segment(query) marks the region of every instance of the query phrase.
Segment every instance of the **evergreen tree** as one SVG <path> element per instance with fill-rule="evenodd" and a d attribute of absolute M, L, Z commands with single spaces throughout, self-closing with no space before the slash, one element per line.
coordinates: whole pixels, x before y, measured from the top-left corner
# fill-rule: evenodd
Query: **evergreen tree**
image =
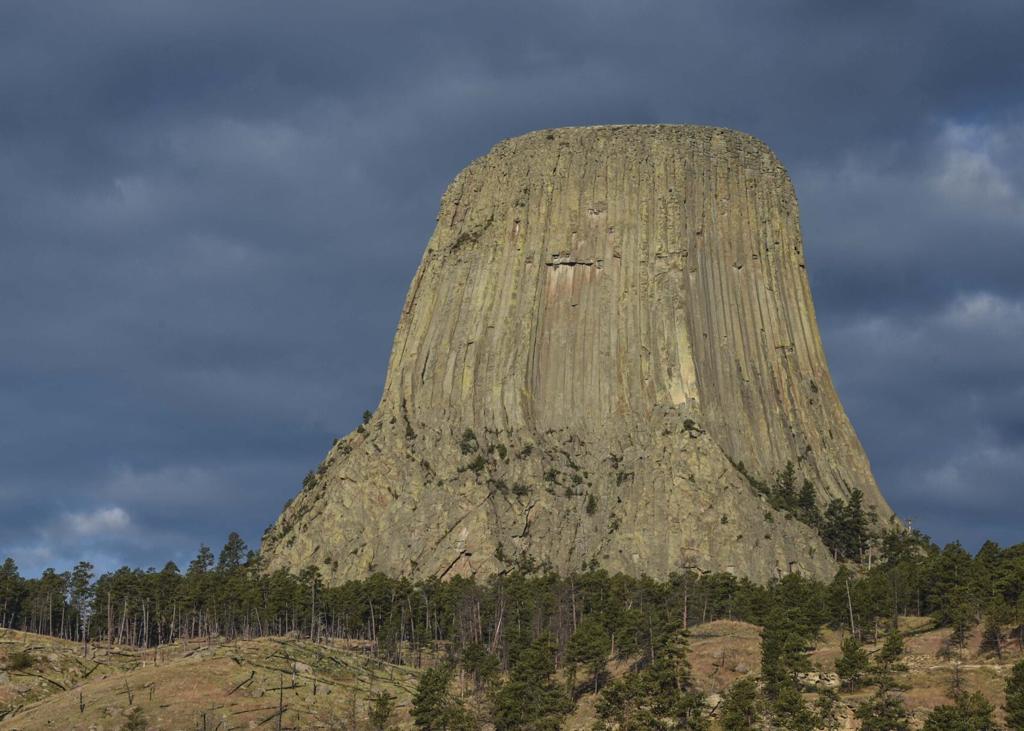
<path fill-rule="evenodd" d="M 898 696 L 888 691 L 879 690 L 871 698 L 860 705 L 855 712 L 856 717 L 861 721 L 861 731 L 910 731 L 910 715 L 902 699 Z"/>
<path fill-rule="evenodd" d="M 413 697 L 411 714 L 417 727 L 429 731 L 472 731 L 478 727 L 460 701 L 452 696 L 449 691 L 453 671 L 452 667 L 447 665 L 428 669 L 421 675 Z"/>
<path fill-rule="evenodd" d="M 640 673 L 632 673 L 608 685 L 602 692 L 597 705 L 598 717 L 605 721 L 611 721 L 620 729 L 653 729 L 670 728 L 701 731 L 709 727 L 704 707 L 704 697 L 693 686 L 687 655 L 688 649 L 687 632 L 678 626 L 654 649 L 654 660 Z M 672 726 L 665 726 L 670 719 Z"/>
<path fill-rule="evenodd" d="M 704 696 L 696 691 L 693 684 L 688 656 L 689 649 L 688 632 L 681 627 L 676 627 L 666 638 L 651 664 L 649 672 L 654 698 L 654 706 L 657 712 L 675 720 L 676 728 L 695 730 L 706 728 L 706 719 L 704 713 Z"/>
<path fill-rule="evenodd" d="M 896 678 L 896 673 L 905 671 L 906 667 L 901 661 L 904 650 L 904 644 L 901 636 L 897 631 L 892 631 L 887 634 L 882 646 L 875 654 L 869 672 L 871 682 L 883 690 L 889 690 L 896 689 L 901 687 Z"/>
<path fill-rule="evenodd" d="M 819 527 L 821 522 L 821 515 L 817 505 L 815 490 L 813 484 L 809 480 L 805 479 L 797 497 L 797 514 L 799 519 L 803 522 L 814 527 Z"/>
<path fill-rule="evenodd" d="M 970 694 L 962 693 L 955 698 L 954 704 L 936 707 L 928 716 L 922 731 L 994 731 L 996 727 L 992 719 L 993 707 L 981 693 Z"/>
<path fill-rule="evenodd" d="M 478 689 L 496 678 L 500 664 L 498 658 L 488 652 L 484 645 L 478 642 L 473 642 L 466 646 L 461 655 L 461 666 L 472 676 L 475 685 Z"/>
<path fill-rule="evenodd" d="M 872 682 L 877 685 L 877 690 L 871 699 L 861 704 L 856 711 L 856 717 L 862 721 L 862 731 L 909 731 L 909 713 L 902 698 L 895 691 L 903 688 L 896 680 L 895 673 L 907 669 L 900 661 L 904 651 L 903 639 L 898 632 L 892 631 L 887 636 L 882 648 L 876 653 L 871 670 Z"/>
<path fill-rule="evenodd" d="M 222 572 L 235 570 L 242 566 L 247 553 L 248 549 L 244 541 L 237 532 L 231 532 L 226 542 L 219 555 L 217 563 L 217 570 Z"/>
<path fill-rule="evenodd" d="M 854 489 L 846 503 L 837 499 L 832 500 L 827 507 L 822 520 L 821 534 L 823 541 L 833 552 L 839 560 L 859 560 L 867 548 L 871 537 L 871 527 L 872 517 L 863 509 L 863 492 Z"/>
<path fill-rule="evenodd" d="M 827 731 L 839 731 L 841 724 L 841 720 L 839 714 L 839 695 L 833 688 L 825 688 L 819 691 L 817 700 L 815 706 L 816 726 Z"/>
<path fill-rule="evenodd" d="M 388 724 L 391 719 L 395 706 L 395 698 L 385 691 L 381 691 L 372 695 L 370 709 L 368 716 L 371 727 L 375 731 L 384 731 L 388 728 Z"/>
<path fill-rule="evenodd" d="M 654 711 L 648 680 L 641 671 L 628 674 L 604 687 L 596 703 L 597 716 L 602 721 L 594 728 L 599 729 L 607 729 L 610 722 L 616 729 L 659 729 L 661 722 Z"/>
<path fill-rule="evenodd" d="M 787 612 L 778 606 L 774 606 L 771 611 L 762 632 L 762 677 L 766 694 L 770 700 L 774 700 L 782 688 L 788 685 L 796 685 L 798 673 L 808 672 L 811 668 L 807 653 L 811 648 L 806 632 L 791 612 Z"/>
<path fill-rule="evenodd" d="M 196 558 L 191 561 L 188 571 L 188 575 L 193 576 L 204 574 L 208 572 L 214 566 L 214 559 L 213 554 L 210 548 L 204 544 L 201 544 Z"/>
<path fill-rule="evenodd" d="M 20 612 L 23 596 L 25 592 L 24 581 L 20 575 L 18 568 L 14 560 L 8 556 L 0 567 L 0 628 L 13 626 Z"/>
<path fill-rule="evenodd" d="M 945 546 L 927 562 L 924 580 L 924 597 L 928 611 L 932 613 L 939 624 L 945 626 L 953 626 L 956 612 L 963 611 L 973 615 L 974 597 L 968 585 L 974 566 L 973 558 L 957 541 Z"/>
<path fill-rule="evenodd" d="M 946 623 L 953 629 L 949 639 L 950 645 L 961 651 L 965 650 L 967 640 L 971 630 L 977 623 L 977 615 L 973 599 L 968 589 L 960 585 L 952 587 L 944 598 L 943 605 L 939 618 L 941 623 Z"/>
<path fill-rule="evenodd" d="M 862 685 L 870 666 L 870 660 L 868 654 L 854 636 L 848 636 L 843 641 L 841 645 L 842 656 L 836 660 L 835 668 L 844 688 L 848 690 L 856 690 Z"/>
<path fill-rule="evenodd" d="M 1001 596 L 990 601 L 984 612 L 984 623 L 982 633 L 980 649 L 981 653 L 991 653 L 1002 659 L 1002 648 L 1005 637 L 1002 626 L 1009 621 L 1012 613 Z"/>
<path fill-rule="evenodd" d="M 779 688 L 771 706 L 771 713 L 777 724 L 787 731 L 814 731 L 817 725 L 817 719 L 804 700 L 799 686 L 795 683 L 787 683 Z"/>
<path fill-rule="evenodd" d="M 719 721 L 723 731 L 753 731 L 759 728 L 760 716 L 758 708 L 759 702 L 757 685 L 752 679 L 744 678 L 733 684 L 726 693 L 719 710 Z"/>
<path fill-rule="evenodd" d="M 771 490 L 771 503 L 778 509 L 793 512 L 797 506 L 796 477 L 793 462 L 788 460 L 783 470 L 777 475 Z"/>
<path fill-rule="evenodd" d="M 792 731 L 811 731 L 815 719 L 802 698 L 798 675 L 812 669 L 807 654 L 811 647 L 808 628 L 791 612 L 785 611 L 783 607 L 776 605 L 771 611 L 762 633 L 762 679 L 771 714 L 778 724 Z"/>
<path fill-rule="evenodd" d="M 611 645 L 611 640 L 604 626 L 592 615 L 588 615 L 580 621 L 567 646 L 567 659 L 571 665 L 571 670 L 570 676 L 574 678 L 576 666 L 582 666 L 588 673 L 594 692 L 598 691 L 599 683 L 606 670 L 607 659 Z"/>
<path fill-rule="evenodd" d="M 1006 715 L 1006 721 L 1010 731 L 1024 731 L 1024 660 L 1015 664 L 1005 686 L 1005 703 L 1004 708 Z"/>
<path fill-rule="evenodd" d="M 89 601 L 92 595 L 93 564 L 84 561 L 78 563 L 71 573 L 70 586 L 70 601 L 78 617 L 78 634 L 83 643 L 87 643 L 87 625 L 89 618 Z"/>
<path fill-rule="evenodd" d="M 1011 621 L 1017 626 L 1015 631 L 1017 638 L 1017 643 L 1020 650 L 1024 651 L 1024 591 L 1021 591 L 1020 595 L 1013 607 Z M 1020 570 L 1022 577 L 1021 584 L 1024 585 L 1024 560 L 1022 560 Z"/>
<path fill-rule="evenodd" d="M 554 681 L 556 645 L 552 636 L 544 634 L 521 652 L 511 670 L 509 679 L 496 693 L 494 705 L 494 718 L 496 731 L 509 731 L 523 729 L 542 731 L 559 729 L 563 717 L 571 710 L 572 704 L 564 692 Z"/>

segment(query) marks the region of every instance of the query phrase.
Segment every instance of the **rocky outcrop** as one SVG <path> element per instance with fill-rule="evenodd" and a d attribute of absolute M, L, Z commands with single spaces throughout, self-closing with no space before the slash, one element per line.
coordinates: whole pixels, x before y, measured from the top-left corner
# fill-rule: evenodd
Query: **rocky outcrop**
<path fill-rule="evenodd" d="M 263 552 L 272 567 L 300 568 L 313 562 L 332 583 L 376 571 L 416 576 L 487 575 L 522 566 L 568 571 L 593 566 L 661 577 L 685 567 L 729 571 L 761 581 L 794 570 L 825 577 L 835 569 L 815 530 L 772 509 L 742 473 L 768 478 L 790 461 L 815 485 L 820 504 L 858 488 L 883 520 L 891 516 L 833 386 L 818 333 L 806 274 L 796 198 L 788 175 L 768 147 L 750 136 L 727 130 L 692 126 L 610 126 L 540 131 L 502 142 L 455 177 L 442 200 L 438 221 L 402 311 L 381 403 L 367 424 L 335 445 L 317 472 L 264 537 Z"/>

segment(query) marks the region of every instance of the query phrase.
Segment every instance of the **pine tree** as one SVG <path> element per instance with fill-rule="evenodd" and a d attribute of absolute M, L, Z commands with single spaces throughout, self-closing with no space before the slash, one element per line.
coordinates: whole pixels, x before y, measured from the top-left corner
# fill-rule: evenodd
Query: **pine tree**
<path fill-rule="evenodd" d="M 1022 592 L 1011 611 L 1012 617 L 1011 621 L 1016 625 L 1016 630 L 1017 642 L 1019 649 L 1024 650 L 1024 592 Z"/>
<path fill-rule="evenodd" d="M 1010 620 L 1011 612 L 1001 596 L 989 603 L 984 612 L 984 621 L 980 649 L 982 653 L 991 653 L 1002 659 L 1002 647 L 1005 636 L 1002 625 Z"/>
<path fill-rule="evenodd" d="M 8 556 L 0 567 L 0 628 L 13 626 L 15 618 L 19 615 L 22 599 L 25 592 L 24 581 L 20 575 L 18 568 L 14 560 Z"/>
<path fill-rule="evenodd" d="M 575 667 L 579 665 L 585 668 L 592 684 L 594 692 L 598 691 L 599 683 L 606 670 L 607 659 L 611 645 L 611 640 L 604 626 L 593 615 L 588 615 L 580 621 L 567 646 L 567 659 L 572 665 L 571 677 L 575 677 Z"/>
<path fill-rule="evenodd" d="M 500 664 L 498 658 L 488 652 L 484 645 L 478 642 L 473 642 L 466 646 L 462 652 L 460 662 L 465 671 L 471 675 L 475 685 L 478 689 L 487 683 L 492 682 L 497 675 Z"/>
<path fill-rule="evenodd" d="M 571 701 L 554 681 L 556 645 L 552 636 L 544 634 L 521 652 L 511 670 L 509 679 L 496 693 L 494 705 L 494 718 L 496 731 L 510 731 L 520 729 L 539 731 L 559 729 L 563 717 L 572 707 Z"/>
<path fill-rule="evenodd" d="M 894 691 L 902 688 L 895 678 L 895 673 L 907 669 L 900 661 L 904 651 L 903 639 L 898 632 L 892 631 L 887 636 L 882 648 L 876 653 L 871 670 L 872 682 L 878 686 L 872 698 L 860 705 L 855 714 L 862 722 L 861 731 L 909 731 L 909 715 L 904 702 Z"/>
<path fill-rule="evenodd" d="M 767 697 L 773 701 L 783 686 L 796 684 L 797 674 L 810 671 L 810 662 L 806 653 L 811 648 L 805 633 L 791 612 L 786 612 L 779 606 L 773 606 L 762 632 L 762 677 Z"/>
<path fill-rule="evenodd" d="M 817 505 L 815 490 L 813 484 L 809 480 L 805 479 L 797 497 L 797 510 L 799 519 L 805 523 L 814 527 L 820 526 L 821 520 L 821 515 Z"/>
<path fill-rule="evenodd" d="M 218 557 L 217 566 L 217 571 L 232 571 L 242 566 L 248 549 L 244 541 L 237 532 L 231 532 L 227 540 Z"/>
<path fill-rule="evenodd" d="M 787 683 L 779 689 L 771 707 L 772 714 L 780 726 L 788 731 L 813 731 L 817 725 L 817 719 L 804 700 L 799 686 L 795 683 Z"/>
<path fill-rule="evenodd" d="M 78 563 L 74 568 L 71 574 L 70 585 L 70 596 L 71 604 L 78 616 L 78 631 L 84 647 L 87 642 L 87 637 L 89 614 L 89 601 L 93 593 L 92 581 L 93 577 L 93 564 L 84 561 Z"/>
<path fill-rule="evenodd" d="M 841 560 L 859 560 L 867 549 L 871 538 L 871 523 L 874 516 L 867 513 L 863 507 L 863 493 L 859 490 L 854 490 L 846 503 L 837 499 L 832 500 L 827 507 L 822 520 L 821 534 L 823 542 L 831 549 L 836 557 Z"/>
<path fill-rule="evenodd" d="M 371 696 L 371 704 L 369 714 L 369 721 L 372 729 L 376 731 L 385 731 L 387 728 L 395 707 L 395 698 L 385 691 L 381 691 Z"/>
<path fill-rule="evenodd" d="M 856 717 L 861 721 L 861 731 L 910 731 L 910 716 L 904 703 L 901 698 L 891 692 L 879 690 L 871 698 L 860 705 L 855 712 Z"/>
<path fill-rule="evenodd" d="M 872 519 L 863 507 L 863 491 L 854 488 L 846 504 L 846 522 L 852 539 L 859 550 L 864 550 L 870 537 L 870 525 Z"/>
<path fill-rule="evenodd" d="M 772 715 L 779 724 L 793 731 L 810 731 L 813 727 L 813 716 L 803 700 L 798 679 L 799 674 L 808 672 L 811 668 L 807 653 L 811 648 L 806 629 L 791 612 L 787 612 L 780 604 L 772 608 L 762 633 L 762 677 L 765 695 Z"/>
<path fill-rule="evenodd" d="M 897 631 L 891 631 L 887 635 L 882 647 L 875 655 L 870 671 L 873 683 L 878 686 L 880 690 L 885 691 L 901 688 L 894 675 L 907 669 L 901 661 L 904 651 L 904 645 L 902 637 Z"/>
<path fill-rule="evenodd" d="M 459 700 L 450 695 L 449 688 L 453 673 L 452 667 L 445 665 L 426 670 L 421 676 L 413 697 L 411 714 L 417 727 L 429 731 L 473 731 L 477 725 Z"/>
<path fill-rule="evenodd" d="M 690 731 L 702 731 L 708 727 L 703 695 L 694 688 L 687 657 L 688 643 L 686 631 L 678 627 L 668 633 L 664 640 L 656 646 L 651 664 L 640 672 L 631 673 L 605 687 L 598 701 L 597 710 L 600 719 L 614 722 L 620 729 L 665 729 L 665 719 L 672 719 L 672 728 Z"/>
<path fill-rule="evenodd" d="M 783 470 L 777 474 L 771 493 L 773 506 L 781 510 L 793 511 L 797 505 L 796 480 L 795 468 L 791 460 L 787 462 Z"/>
<path fill-rule="evenodd" d="M 689 649 L 688 632 L 681 627 L 677 627 L 669 633 L 651 665 L 649 673 L 655 696 L 654 706 L 657 712 L 675 720 L 677 728 L 695 731 L 706 727 L 703 695 L 696 691 L 693 684 L 688 656 Z"/>
<path fill-rule="evenodd" d="M 1024 731 L 1024 660 L 1015 664 L 1005 686 L 1005 702 L 1004 709 L 1006 713 L 1006 722 L 1010 731 Z"/>
<path fill-rule="evenodd" d="M 949 640 L 950 644 L 954 646 L 962 652 L 965 648 L 970 631 L 977 623 L 977 616 L 973 599 L 968 589 L 962 586 L 954 586 L 946 596 L 940 617 L 948 623 L 952 630 Z"/>
<path fill-rule="evenodd" d="M 604 722 L 611 722 L 615 728 L 624 729 L 658 728 L 658 717 L 655 712 L 650 692 L 650 686 L 643 672 L 633 672 L 605 686 L 602 690 L 596 704 L 597 717 Z M 594 728 L 607 729 L 607 724 L 600 724 Z"/>
<path fill-rule="evenodd" d="M 839 706 L 840 698 L 838 693 L 832 688 L 825 688 L 818 691 L 818 698 L 815 704 L 816 725 L 825 731 L 839 731 L 841 724 L 841 720 L 839 714 Z"/>
<path fill-rule="evenodd" d="M 936 707 L 928 716 L 922 731 L 994 731 L 996 727 L 992 719 L 993 707 L 982 694 L 977 692 L 972 694 L 961 693 L 955 699 L 954 704 Z"/>
<path fill-rule="evenodd" d="M 209 547 L 202 543 L 195 559 L 192 560 L 189 566 L 188 575 L 197 575 L 204 574 L 210 570 L 214 564 L 214 559 L 213 554 Z"/>
<path fill-rule="evenodd" d="M 843 641 L 841 645 L 842 656 L 836 660 L 835 668 L 844 688 L 848 690 L 856 690 L 861 686 L 870 666 L 870 660 L 868 654 L 854 636 L 848 636 Z"/>
<path fill-rule="evenodd" d="M 757 684 L 751 679 L 745 678 L 733 684 L 726 693 L 719 711 L 719 720 L 723 731 L 751 731 L 759 728 L 760 714 L 758 708 L 758 693 Z"/>

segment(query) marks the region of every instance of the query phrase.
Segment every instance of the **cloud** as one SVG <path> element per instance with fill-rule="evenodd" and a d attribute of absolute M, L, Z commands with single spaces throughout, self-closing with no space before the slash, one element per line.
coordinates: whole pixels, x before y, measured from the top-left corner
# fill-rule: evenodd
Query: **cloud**
<path fill-rule="evenodd" d="M 973 546 L 988 538 L 1007 543 L 1020 542 L 1019 526 L 1024 524 L 1024 507 L 1014 500 L 1024 462 L 1024 389 L 1019 368 L 1024 359 L 1024 300 L 982 291 L 953 294 L 946 302 L 930 310 L 914 313 L 899 311 L 855 319 L 828 334 L 831 359 L 844 365 L 836 371 L 841 393 L 868 451 L 882 486 L 899 512 L 944 541 L 954 536 Z"/>
<path fill-rule="evenodd" d="M 958 296 L 942 314 L 942 320 L 950 326 L 972 331 L 988 329 L 1005 337 L 1019 337 L 1024 335 L 1024 302 L 1012 300 L 986 292 Z"/>
<path fill-rule="evenodd" d="M 969 211 L 979 208 L 995 213 L 1018 218 L 1024 224 L 1024 193 L 1013 178 L 1011 170 L 1024 160 L 1024 125 L 1017 123 L 1004 126 L 996 124 L 962 124 L 948 121 L 941 133 L 939 163 L 931 179 L 931 183 L 946 201 Z"/>
<path fill-rule="evenodd" d="M 916 514 L 940 540 L 991 533 L 1010 538 L 1020 515 L 989 513 L 984 527 L 959 527 L 944 517 L 951 502 L 921 493 L 925 484 L 948 496 L 981 473 L 990 499 L 1015 495 L 1009 460 L 1024 434 L 1019 309 L 1024 298 L 1021 195 L 1024 187 L 1022 4 L 998 1 L 826 4 L 798 1 L 769 7 L 738 1 L 665 4 L 566 0 L 540 5 L 498 5 L 467 2 L 308 3 L 301 10 L 229 2 L 196 6 L 162 0 L 135 4 L 58 2 L 5 4 L 0 11 L 0 337 L 5 345 L 0 365 L 0 494 L 8 519 L 0 529 L 0 550 L 34 566 L 100 556 L 137 564 L 187 559 L 201 541 L 216 546 L 234 529 L 253 544 L 335 436 L 348 432 L 379 397 L 395 325 L 448 179 L 500 139 L 541 127 L 612 122 L 694 122 L 736 127 L 765 139 L 791 170 L 800 199 L 813 292 L 834 375 L 884 487 L 901 512 Z M 84 528 L 117 507 L 128 517 L 122 529 L 78 534 L 60 516 L 78 515 Z"/>
<path fill-rule="evenodd" d="M 62 516 L 61 525 L 75 535 L 80 537 L 109 536 L 120 534 L 130 527 L 131 521 L 128 512 L 117 506 L 108 508 L 100 508 L 91 512 L 69 513 Z"/>

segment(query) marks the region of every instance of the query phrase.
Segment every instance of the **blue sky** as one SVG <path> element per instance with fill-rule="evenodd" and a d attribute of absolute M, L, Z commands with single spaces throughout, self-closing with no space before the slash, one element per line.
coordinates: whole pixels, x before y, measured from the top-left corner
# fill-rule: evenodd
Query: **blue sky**
<path fill-rule="evenodd" d="M 1018 2 L 707 2 L 370 3 L 15 2 L 0 5 L 0 429 L 0 557 L 11 554 L 27 574 L 88 559 L 102 567 L 188 562 L 201 541 L 219 547 L 232 529 L 254 544 L 335 437 L 347 433 L 379 398 L 394 327 L 449 178 L 500 139 L 539 128 L 596 123 L 704 123 L 738 128 L 768 141 L 789 168 L 800 198 L 808 264 L 821 329 L 837 386 L 892 506 L 940 542 L 1024 541 L 1024 99 L 1024 5 Z"/>

